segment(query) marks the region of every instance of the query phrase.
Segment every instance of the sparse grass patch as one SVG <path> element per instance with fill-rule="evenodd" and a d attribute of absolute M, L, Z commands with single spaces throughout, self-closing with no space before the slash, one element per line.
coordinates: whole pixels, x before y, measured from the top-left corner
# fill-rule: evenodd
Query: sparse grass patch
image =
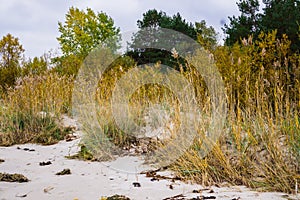
<path fill-rule="evenodd" d="M 95 159 L 91 152 L 83 145 L 80 146 L 80 151 L 76 154 L 68 156 L 66 156 L 66 158 L 71 159 L 77 159 L 87 161 L 87 160 L 90 161 L 95 161 Z"/>
<path fill-rule="evenodd" d="M 0 140 L 0 144 L 3 146 L 8 146 L 16 144 L 27 143 L 29 142 L 42 144 L 47 145 L 54 144 L 61 140 L 63 140 L 65 135 L 66 135 L 73 131 L 69 128 L 64 128 L 57 124 L 58 119 L 48 116 L 49 117 L 44 117 L 37 115 L 29 115 L 25 113 L 17 113 L 13 117 L 12 115 L 8 116 L 1 116 L 6 120 L 6 124 L 2 124 L 2 129 L 0 135 L 1 135 Z"/>

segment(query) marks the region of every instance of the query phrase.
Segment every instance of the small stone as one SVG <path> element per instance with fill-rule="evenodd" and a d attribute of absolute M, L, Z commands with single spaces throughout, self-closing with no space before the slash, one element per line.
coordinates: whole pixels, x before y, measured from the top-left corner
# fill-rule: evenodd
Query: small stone
<path fill-rule="evenodd" d="M 149 180 L 153 182 L 154 181 L 158 181 L 160 180 L 155 177 L 154 177 Z"/>
<path fill-rule="evenodd" d="M 48 162 L 40 162 L 39 164 L 40 166 L 44 166 L 52 164 L 51 161 L 46 161 Z"/>
<path fill-rule="evenodd" d="M 43 193 L 49 193 L 52 189 L 53 191 L 54 187 L 50 186 L 46 188 L 45 187 L 43 191 L 45 192 Z"/>
<path fill-rule="evenodd" d="M 136 187 L 141 187 L 141 184 L 138 182 L 133 182 L 133 186 Z"/>
<path fill-rule="evenodd" d="M 212 199 L 216 199 L 216 197 L 214 196 L 201 196 L 201 199 L 205 200 Z"/>

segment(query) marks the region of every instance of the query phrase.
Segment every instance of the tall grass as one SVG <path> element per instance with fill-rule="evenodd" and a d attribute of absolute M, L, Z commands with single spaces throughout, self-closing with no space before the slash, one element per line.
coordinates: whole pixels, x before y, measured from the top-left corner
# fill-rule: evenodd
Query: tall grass
<path fill-rule="evenodd" d="M 299 122 L 300 118 L 299 77 L 299 55 L 289 55 L 288 50 L 290 44 L 286 38 L 281 41 L 275 39 L 274 32 L 267 35 L 261 34 L 261 39 L 252 44 L 251 38 L 242 46 L 236 45 L 231 49 L 223 47 L 215 52 L 218 67 L 222 74 L 226 86 L 229 111 L 222 135 L 210 154 L 203 158 L 199 156 L 197 150 L 202 143 L 197 141 L 192 148 L 171 167 L 182 176 L 204 184 L 220 183 L 225 181 L 234 184 L 242 184 L 262 190 L 273 190 L 287 192 L 293 192 L 300 173 L 300 151 L 299 144 L 300 132 Z"/>
<path fill-rule="evenodd" d="M 205 142 L 205 135 L 210 122 L 206 120 L 211 114 L 212 105 L 206 85 L 198 71 L 192 66 L 187 66 L 188 70 L 180 72 L 193 86 L 197 95 L 196 97 L 203 119 L 200 124 L 195 130 L 199 135 L 199 139 L 196 139 L 190 149 L 180 156 L 176 162 L 169 167 L 175 171 L 181 176 L 203 184 L 212 184 L 226 182 L 234 184 L 242 184 L 262 190 L 293 192 L 295 187 L 296 179 L 300 173 L 300 130 L 299 124 L 300 120 L 300 82 L 299 54 L 289 54 L 289 47 L 290 43 L 286 37 L 280 41 L 275 38 L 276 32 L 267 34 L 261 33 L 259 41 L 253 42 L 251 38 L 242 45 L 236 45 L 232 48 L 220 47 L 214 53 L 215 60 L 224 81 L 228 105 L 228 111 L 223 133 L 212 150 L 204 157 L 200 156 L 199 151 Z M 139 88 L 130 98 L 130 115 L 135 116 L 137 125 L 146 126 L 145 115 L 148 108 L 155 104 L 166 103 L 169 110 L 175 110 L 174 117 L 164 124 L 165 128 L 176 134 L 176 128 L 170 129 L 170 123 L 179 128 L 181 123 L 178 113 L 181 112 L 180 102 L 170 90 L 155 84 L 149 84 Z M 99 123 L 103 124 L 105 132 L 115 145 L 122 144 L 126 141 L 130 143 L 134 140 L 121 130 L 115 122 L 111 110 L 106 108 L 111 105 L 110 99 L 117 80 L 130 69 L 119 65 L 113 69 L 102 79 L 98 93 L 98 103 L 102 106 L 99 112 Z M 166 143 L 156 143 L 157 147 L 162 147 Z"/>
<path fill-rule="evenodd" d="M 178 72 L 192 85 L 196 95 L 196 101 L 201 112 L 201 119 L 195 121 L 194 132 L 200 136 L 193 141 L 192 146 L 170 166 L 180 176 L 207 185 L 225 182 L 236 184 L 242 184 L 262 190 L 270 190 L 288 192 L 292 192 L 295 185 L 295 180 L 300 174 L 300 62 L 299 54 L 290 55 L 289 50 L 290 43 L 286 37 L 281 40 L 277 40 L 274 32 L 267 34 L 262 33 L 257 41 L 245 40 L 241 46 L 237 44 L 230 48 L 225 46 L 217 48 L 213 53 L 218 68 L 222 76 L 225 86 L 228 110 L 222 134 L 210 152 L 203 158 L 199 153 L 203 144 L 210 142 L 205 136 L 210 124 L 210 118 L 213 107 L 209 91 L 200 73 L 192 66 L 186 66 L 187 70 Z M 69 112 L 72 93 L 72 78 L 51 73 L 38 76 L 25 77 L 1 99 L 0 114 L 0 144 L 8 145 L 33 141 L 47 143 L 53 143 L 62 137 L 65 132 L 55 123 L 61 112 Z M 128 113 L 136 124 L 145 128 L 150 124 L 154 131 L 159 130 L 170 135 L 167 140 L 156 140 L 153 149 L 163 148 L 175 137 L 184 119 L 179 119 L 183 110 L 181 102 L 172 89 L 164 87 L 158 84 L 147 84 L 140 87 L 130 96 Z M 131 60 L 126 59 L 117 62 L 108 70 L 102 76 L 94 99 L 97 103 L 97 120 L 105 136 L 113 145 L 122 148 L 138 142 L 137 138 L 130 123 L 121 128 L 117 125 L 111 105 L 111 101 L 114 90 L 119 79 L 135 66 Z M 83 126 L 87 139 L 84 144 L 94 153 L 96 157 L 111 158 L 113 152 L 106 152 L 112 146 L 102 146 L 99 130 L 94 130 L 88 120 Z M 83 113 L 89 120 L 91 113 Z M 128 134 L 125 130 L 132 130 L 132 134 Z M 159 77 L 152 76 L 154 80 Z M 179 85 L 182 83 L 173 83 Z"/>
<path fill-rule="evenodd" d="M 0 108 L 0 145 L 10 145 L 18 143 L 35 142 L 45 144 L 52 144 L 63 138 L 67 131 L 58 125 L 59 117 L 61 113 L 66 112 L 70 109 L 70 100 L 72 89 L 72 79 L 63 76 L 61 77 L 54 73 L 46 73 L 36 76 L 31 75 L 18 80 L 18 81 L 15 87 L 8 90 L 7 94 L 1 99 Z"/>

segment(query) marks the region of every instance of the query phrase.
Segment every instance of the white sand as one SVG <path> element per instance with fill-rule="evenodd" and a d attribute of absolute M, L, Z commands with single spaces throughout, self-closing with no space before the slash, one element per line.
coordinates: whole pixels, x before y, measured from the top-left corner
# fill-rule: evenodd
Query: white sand
<path fill-rule="evenodd" d="M 89 162 L 74 160 L 69 160 L 64 157 L 77 151 L 76 141 L 68 142 L 63 141 L 55 145 L 47 146 L 33 145 L 35 144 L 17 145 L 21 148 L 25 148 L 36 149 L 32 152 L 17 149 L 17 146 L 5 147 L 0 147 L 0 158 L 5 159 L 4 163 L 0 164 L 0 172 L 13 173 L 21 173 L 30 179 L 30 182 L 24 183 L 12 183 L 0 182 L 0 199 L 3 200 L 23 199 L 17 196 L 28 195 L 24 199 L 73 199 L 77 198 L 81 200 L 98 199 L 103 196 L 108 196 L 116 194 L 122 194 L 134 199 L 140 200 L 145 199 L 153 199 L 155 200 L 162 199 L 180 194 L 184 194 L 188 197 L 194 197 L 202 195 L 207 196 L 215 196 L 219 199 L 232 199 L 240 197 L 242 199 L 287 199 L 282 197 L 284 193 L 259 193 L 240 186 L 239 187 L 223 188 L 212 187 L 214 193 L 208 194 L 206 190 L 201 194 L 196 194 L 190 193 L 196 189 L 203 189 L 203 186 L 197 185 L 185 184 L 179 181 L 173 183 L 168 180 L 152 181 L 144 175 L 132 173 L 135 169 L 138 173 L 143 170 L 142 161 L 134 157 L 124 157 L 112 162 L 101 163 L 97 162 Z M 58 176 L 54 174 L 66 168 L 70 168 L 72 173 L 71 175 Z M 39 162 L 51 160 L 52 164 L 47 166 L 40 166 Z M 132 182 L 139 182 L 142 187 L 134 187 Z M 171 183 L 175 189 L 168 188 Z M 119 169 L 123 169 L 120 173 Z"/>
<path fill-rule="evenodd" d="M 99 199 L 103 196 L 111 196 L 115 194 L 125 195 L 133 199 L 139 200 L 148 199 L 159 200 L 177 195 L 182 194 L 189 198 L 200 196 L 216 196 L 216 199 L 226 199 L 230 200 L 235 199 L 249 199 L 273 200 L 286 199 L 293 196 L 282 193 L 262 193 L 254 191 L 242 186 L 221 188 L 211 187 L 214 193 L 210 193 L 206 190 L 199 194 L 192 193 L 193 190 L 205 189 L 200 185 L 185 184 L 179 181 L 173 183 L 169 180 L 152 181 L 144 175 L 138 173 L 147 168 L 143 166 L 141 160 L 136 157 L 124 157 L 111 162 L 90 162 L 66 159 L 65 155 L 71 155 L 77 152 L 79 139 L 69 142 L 62 141 L 57 144 L 49 146 L 44 146 L 32 144 L 19 145 L 8 147 L 0 147 L 0 158 L 6 161 L 0 164 L 0 172 L 13 173 L 19 173 L 24 175 L 31 180 L 26 183 L 16 183 L 0 182 L 0 200 L 28 199 L 33 200 L 43 199 L 44 200 L 52 199 L 59 200 L 74 200 L 72 199 L 87 200 Z M 60 176 L 54 174 L 61 171 L 66 168 L 71 169 L 72 174 Z M 52 165 L 40 166 L 39 163 L 44 161 L 51 161 Z M 134 187 L 132 182 L 139 182 L 142 187 Z M 35 149 L 35 151 L 24 151 L 23 148 Z M 174 189 L 169 189 L 171 184 Z M 19 197 L 24 195 L 27 197 Z"/>

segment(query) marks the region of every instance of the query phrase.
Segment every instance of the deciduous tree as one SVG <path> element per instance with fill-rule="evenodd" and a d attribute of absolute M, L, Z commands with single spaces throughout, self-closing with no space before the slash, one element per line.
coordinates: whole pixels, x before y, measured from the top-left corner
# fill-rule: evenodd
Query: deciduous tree
<path fill-rule="evenodd" d="M 5 91 L 8 87 L 13 86 L 16 80 L 20 74 L 20 62 L 21 62 L 23 58 L 23 54 L 24 50 L 22 46 L 19 42 L 19 39 L 15 37 L 10 34 L 5 35 L 0 41 L 0 86 L 0 90 L 4 90 Z"/>
<path fill-rule="evenodd" d="M 77 8 L 71 7 L 66 15 L 66 19 L 64 23 L 58 22 L 60 35 L 57 39 L 60 45 L 60 48 L 63 54 L 62 56 L 54 59 L 53 60 L 56 66 L 53 70 L 63 74 L 72 75 L 76 75 L 81 64 L 85 57 L 95 48 L 101 45 L 103 47 L 107 46 L 114 51 L 119 48 L 120 32 L 119 28 L 114 25 L 113 19 L 106 14 L 102 12 L 94 12 L 92 9 L 88 8 L 85 10 L 81 10 Z"/>

